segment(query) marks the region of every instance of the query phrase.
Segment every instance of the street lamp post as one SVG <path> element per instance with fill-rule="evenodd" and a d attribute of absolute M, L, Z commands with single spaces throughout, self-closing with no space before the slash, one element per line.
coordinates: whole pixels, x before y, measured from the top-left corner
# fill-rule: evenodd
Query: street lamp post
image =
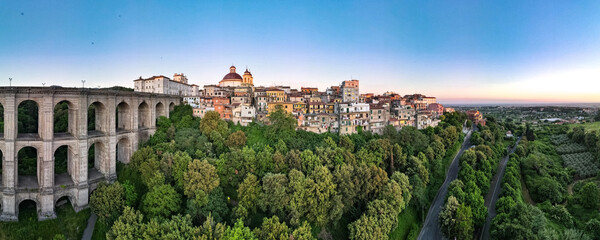
<path fill-rule="evenodd" d="M 85 88 L 85 80 L 81 80 L 82 84 L 82 87 Z"/>

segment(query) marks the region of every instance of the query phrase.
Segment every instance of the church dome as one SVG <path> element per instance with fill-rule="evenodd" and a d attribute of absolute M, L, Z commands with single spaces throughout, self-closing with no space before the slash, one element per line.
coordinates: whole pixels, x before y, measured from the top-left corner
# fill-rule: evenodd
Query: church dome
<path fill-rule="evenodd" d="M 223 77 L 223 80 L 242 80 L 242 77 L 237 73 L 229 73 Z"/>
<path fill-rule="evenodd" d="M 226 74 L 223 78 L 223 81 L 230 80 L 240 80 L 244 79 L 237 73 L 236 74 L 236 70 L 235 66 L 231 66 L 230 69 L 230 73 Z"/>

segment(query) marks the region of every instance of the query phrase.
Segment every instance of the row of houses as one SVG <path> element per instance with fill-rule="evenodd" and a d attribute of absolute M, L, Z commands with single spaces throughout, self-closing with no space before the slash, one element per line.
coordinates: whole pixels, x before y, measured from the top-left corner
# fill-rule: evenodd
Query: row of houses
<path fill-rule="evenodd" d="M 359 87 L 359 80 L 351 80 L 343 81 L 340 85 L 328 87 L 324 92 L 315 87 L 301 87 L 299 91 L 288 86 L 274 86 L 268 87 L 254 86 L 252 74 L 246 69 L 243 77 L 236 73 L 236 68 L 232 66 L 229 73 L 216 85 L 205 85 L 202 89 L 198 88 L 190 90 L 191 94 L 183 96 L 184 102 L 192 106 L 194 116 L 203 117 L 208 111 L 215 111 L 219 113 L 222 119 L 231 121 L 237 124 L 246 125 L 254 121 L 268 123 L 268 116 L 274 111 L 281 109 L 297 118 L 298 129 L 319 133 L 328 132 L 334 132 L 342 134 L 349 134 L 365 131 L 381 134 L 386 126 L 391 125 L 398 129 L 407 126 L 412 126 L 422 129 L 428 127 L 435 127 L 440 122 L 439 116 L 447 110 L 432 97 L 416 94 L 402 96 L 392 92 L 387 92 L 381 95 L 377 95 L 370 93 L 360 94 Z M 161 91 L 170 92 L 166 89 Z M 139 78 L 136 83 L 140 82 Z"/>

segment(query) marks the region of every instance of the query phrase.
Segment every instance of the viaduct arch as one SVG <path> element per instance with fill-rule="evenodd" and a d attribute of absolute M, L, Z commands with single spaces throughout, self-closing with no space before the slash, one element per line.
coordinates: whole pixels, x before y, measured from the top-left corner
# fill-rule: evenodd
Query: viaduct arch
<path fill-rule="evenodd" d="M 55 210 L 55 203 L 62 198 L 67 197 L 77 212 L 88 206 L 89 195 L 100 181 L 116 181 L 116 160 L 127 163 L 140 142 L 148 139 L 156 130 L 156 119 L 160 116 L 169 116 L 166 106 L 171 110 L 174 105 L 182 103 L 180 97 L 159 94 L 98 89 L 47 87 L 0 87 L 0 103 L 4 109 L 4 128 L 0 136 L 0 148 L 2 165 L 0 188 L 0 221 L 18 221 L 18 209 L 21 202 L 31 200 L 36 203 L 38 219 L 42 220 L 56 217 Z M 33 100 L 38 106 L 38 133 L 18 133 L 18 107 L 23 101 Z M 19 164 L 18 151 L 29 146 L 37 150 L 37 176 L 20 176 L 18 169 Z M 68 126 L 66 132 L 54 133 L 54 109 L 60 102 L 66 102 L 68 107 Z M 59 148 L 67 146 L 67 172 L 55 175 L 55 153 Z M 94 161 L 88 164 L 88 150 L 94 148 Z"/>

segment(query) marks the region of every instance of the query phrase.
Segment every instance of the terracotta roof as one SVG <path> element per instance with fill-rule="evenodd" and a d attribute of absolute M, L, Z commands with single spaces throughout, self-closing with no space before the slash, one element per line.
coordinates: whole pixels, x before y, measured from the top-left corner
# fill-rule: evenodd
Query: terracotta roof
<path fill-rule="evenodd" d="M 241 80 L 243 79 L 238 73 L 232 72 L 234 73 L 229 73 L 224 76 L 222 81 L 229 80 Z"/>
<path fill-rule="evenodd" d="M 158 75 L 160 76 L 153 76 L 149 78 L 143 79 L 140 75 L 139 79 L 134 80 L 134 81 L 149 80 L 153 80 L 157 78 L 165 78 L 169 80 L 171 80 L 170 78 L 163 75 Z"/>
<path fill-rule="evenodd" d="M 264 90 L 269 91 L 285 91 L 279 88 L 273 87 L 271 87 Z"/>

